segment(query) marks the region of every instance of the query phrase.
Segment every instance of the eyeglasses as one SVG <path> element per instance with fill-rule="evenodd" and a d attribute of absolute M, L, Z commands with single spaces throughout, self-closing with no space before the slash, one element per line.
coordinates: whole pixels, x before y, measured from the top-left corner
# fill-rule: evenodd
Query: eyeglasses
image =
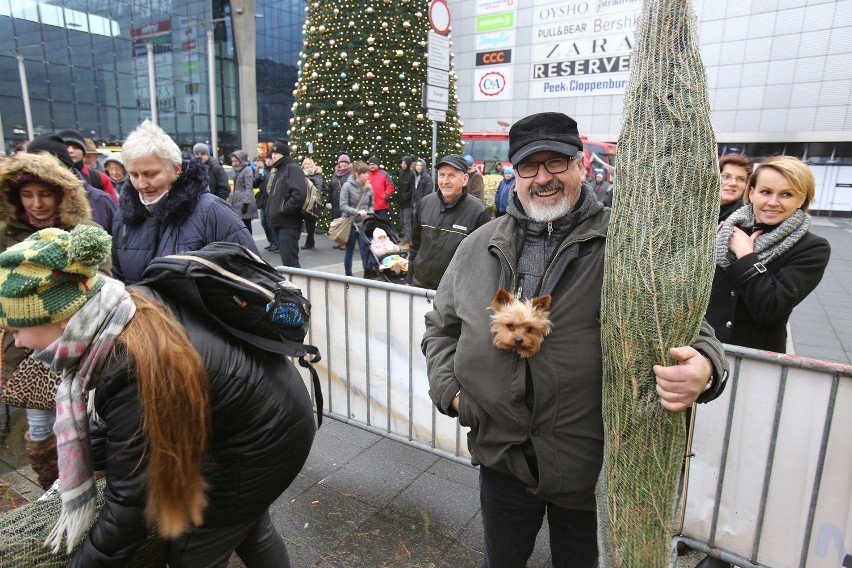
<path fill-rule="evenodd" d="M 721 180 L 726 183 L 733 180 L 738 184 L 743 185 L 747 183 L 747 178 L 743 177 L 735 177 L 729 174 L 721 174 Z"/>
<path fill-rule="evenodd" d="M 558 174 L 567 171 L 569 166 L 570 160 L 567 158 L 554 158 L 545 161 L 525 162 L 518 164 L 516 168 L 518 175 L 522 178 L 533 178 L 537 176 L 540 166 L 543 165 L 548 173 L 553 174 Z"/>

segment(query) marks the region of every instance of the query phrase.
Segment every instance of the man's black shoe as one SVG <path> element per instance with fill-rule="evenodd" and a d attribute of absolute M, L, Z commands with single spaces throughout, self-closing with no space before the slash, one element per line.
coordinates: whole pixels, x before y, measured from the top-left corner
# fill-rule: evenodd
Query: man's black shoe
<path fill-rule="evenodd" d="M 308 245 L 309 244 L 305 244 L 305 245 L 301 247 L 304 250 L 314 249 L 316 245 L 312 244 Z"/>

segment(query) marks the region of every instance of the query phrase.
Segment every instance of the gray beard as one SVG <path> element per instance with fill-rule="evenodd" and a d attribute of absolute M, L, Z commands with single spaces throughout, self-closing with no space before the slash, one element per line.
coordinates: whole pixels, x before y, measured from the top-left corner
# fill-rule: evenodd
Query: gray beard
<path fill-rule="evenodd" d="M 555 205 L 548 205 L 542 206 L 534 203 L 531 197 L 528 203 L 529 210 L 527 213 L 529 218 L 536 222 L 544 223 L 553 221 L 567 215 L 571 208 L 571 205 L 567 196 L 563 194 L 562 199 Z"/>

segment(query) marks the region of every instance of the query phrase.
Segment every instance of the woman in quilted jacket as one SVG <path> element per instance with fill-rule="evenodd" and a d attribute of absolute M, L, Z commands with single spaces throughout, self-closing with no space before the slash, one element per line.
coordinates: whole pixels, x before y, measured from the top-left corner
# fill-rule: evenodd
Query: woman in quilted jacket
<path fill-rule="evenodd" d="M 230 198 L 230 202 L 233 209 L 242 220 L 250 234 L 251 228 L 252 220 L 257 217 L 257 206 L 253 191 L 253 185 L 254 178 L 252 170 L 249 165 L 248 154 L 243 150 L 237 150 L 231 154 L 231 163 L 236 175 L 234 182 L 234 188 Z"/>
<path fill-rule="evenodd" d="M 294 480 L 308 456 L 315 432 L 311 400 L 292 361 L 221 335 L 209 321 L 189 311 L 181 300 L 146 288 L 127 289 L 123 283 L 96 272 L 98 265 L 110 256 L 110 235 L 95 227 L 80 225 L 69 233 L 55 228 L 44 229 L 0 254 L 0 326 L 12 333 L 18 346 L 34 349 L 32 357 L 62 376 L 56 395 L 61 512 L 45 544 L 73 555 L 68 567 L 127 566 L 147 538 L 151 526 L 165 542 L 167 564 L 173 568 L 226 567 L 234 551 L 248 568 L 290 567 L 287 548 L 270 521 L 269 507 Z M 105 470 L 104 506 L 97 512 L 95 470 Z M 89 430 L 87 398 L 94 406 L 98 426 Z"/>

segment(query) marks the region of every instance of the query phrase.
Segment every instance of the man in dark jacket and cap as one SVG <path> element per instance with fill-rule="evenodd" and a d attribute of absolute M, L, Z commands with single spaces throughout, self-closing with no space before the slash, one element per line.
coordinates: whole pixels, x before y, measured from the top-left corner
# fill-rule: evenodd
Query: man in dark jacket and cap
<path fill-rule="evenodd" d="M 267 222 L 276 233 L 282 265 L 299 268 L 299 245 L 302 222 L 302 207 L 307 194 L 307 180 L 299 164 L 294 162 L 290 154 L 289 141 L 282 139 L 276 139 L 271 148 L 272 164 L 267 185 L 268 198 L 266 210 Z"/>
<path fill-rule="evenodd" d="M 36 137 L 29 145 L 26 152 L 34 154 L 42 152 L 52 154 L 65 166 L 80 179 L 84 182 L 84 186 L 92 211 L 92 220 L 111 234 L 113 221 L 118 209 L 116 201 L 102 190 L 94 188 L 80 170 L 75 167 L 75 163 L 70 155 L 62 138 L 57 134 L 47 134 Z"/>
<path fill-rule="evenodd" d="M 57 133 L 62 139 L 66 146 L 67 151 L 73 161 L 74 166 L 94 188 L 102 190 L 112 197 L 118 203 L 118 196 L 112 182 L 106 174 L 95 169 L 91 169 L 83 163 L 87 150 L 85 139 L 82 134 L 78 130 L 70 129 L 65 129 Z"/>
<path fill-rule="evenodd" d="M 489 221 L 490 217 L 482 201 L 469 196 L 465 187 L 468 181 L 467 164 L 461 155 L 451 154 L 438 161 L 437 170 L 439 191 L 425 196 L 418 205 L 418 211 L 413 223 L 411 245 L 409 251 L 409 269 L 407 275 L 407 284 L 432 289 L 437 289 L 442 277 L 456 250 L 464 239 L 475 230 Z"/>
<path fill-rule="evenodd" d="M 224 199 L 229 197 L 231 190 L 227 174 L 221 164 L 216 159 L 210 160 L 210 151 L 207 145 L 203 143 L 198 143 L 193 146 L 193 154 L 200 159 L 202 163 L 206 166 L 208 173 L 208 183 L 210 192 Z"/>

